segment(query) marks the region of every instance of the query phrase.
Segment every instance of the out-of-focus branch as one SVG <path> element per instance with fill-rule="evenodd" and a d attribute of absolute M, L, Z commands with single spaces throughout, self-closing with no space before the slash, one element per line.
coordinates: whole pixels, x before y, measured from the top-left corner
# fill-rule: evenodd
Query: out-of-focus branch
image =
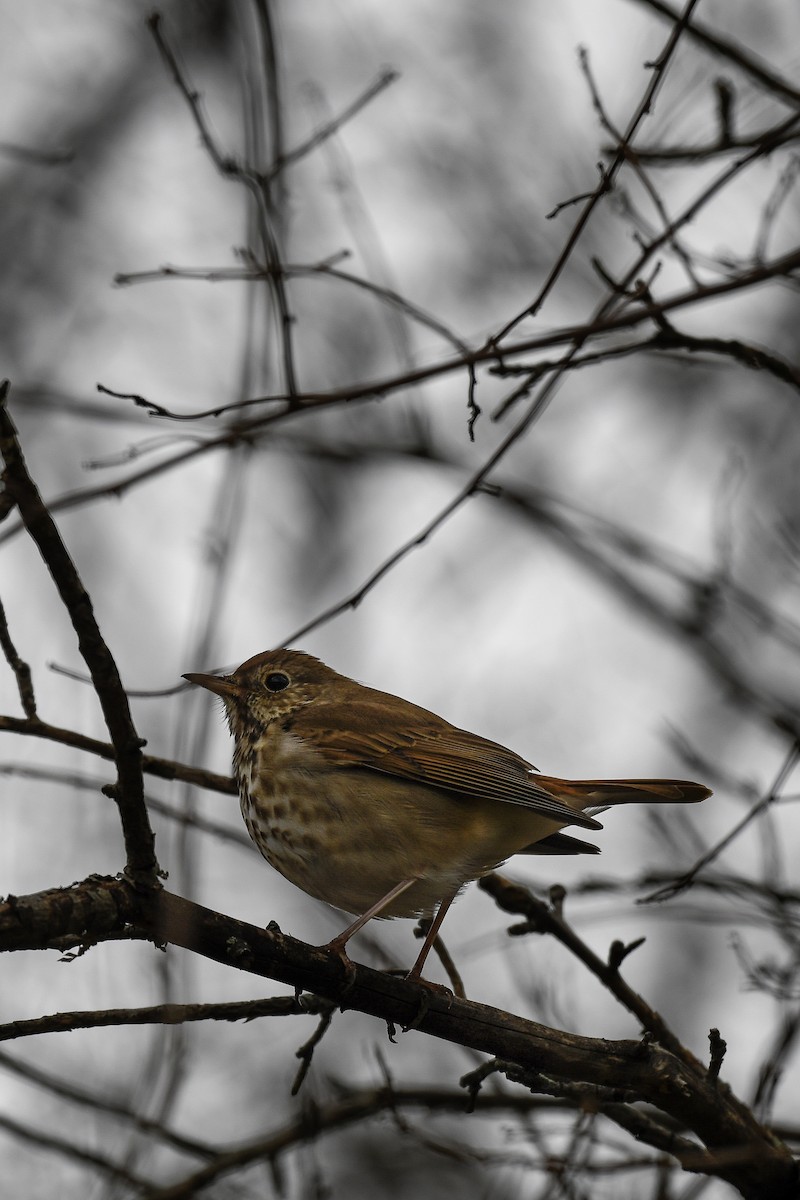
<path fill-rule="evenodd" d="M 684 291 L 662 301 L 632 305 L 612 316 L 600 317 L 579 325 L 564 327 L 503 347 L 502 353 L 491 347 L 374 381 L 326 391 L 302 393 L 295 397 L 279 394 L 258 397 L 188 414 L 175 413 L 142 397 L 135 400 L 155 416 L 184 421 L 214 418 L 231 411 L 266 405 L 277 405 L 277 411 L 239 422 L 220 436 L 209 437 L 159 462 L 103 485 L 78 489 L 48 501 L 50 513 L 72 509 L 102 498 L 123 496 L 130 488 L 158 477 L 207 453 L 243 442 L 256 441 L 277 423 L 293 420 L 307 412 L 367 402 L 483 363 L 497 364 L 520 354 L 549 349 L 574 342 L 581 346 L 588 340 L 636 326 L 664 314 L 682 309 L 771 280 L 790 276 L 800 268 L 800 250 L 794 249 L 785 255 L 748 269 L 736 276 Z M 0 537 L 1 545 L 20 532 L 25 526 L 12 524 Z M 497 462 L 518 437 L 516 433 L 497 457 Z M 450 513 L 450 505 L 439 521 L 444 522 Z M 674 220 L 668 234 L 678 226 Z M 569 367 L 570 358 L 559 366 Z"/>
<path fill-rule="evenodd" d="M 269 184 L 267 178 L 221 152 L 212 136 L 202 111 L 198 92 L 190 85 L 177 59 L 162 30 L 160 13 L 153 13 L 147 20 L 148 27 L 180 93 L 184 96 L 204 146 L 212 162 L 223 177 L 239 182 L 249 191 L 255 203 L 261 245 L 270 274 L 270 281 L 279 318 L 281 354 L 285 386 L 293 403 L 298 391 L 293 340 L 294 319 L 291 313 L 282 271 L 282 259 L 269 199 Z M 279 113 L 273 110 L 272 118 L 279 121 Z"/>
<path fill-rule="evenodd" d="M 304 141 L 292 149 L 279 155 L 265 174 L 265 178 L 269 181 L 278 174 L 307 156 L 325 141 L 337 133 L 347 122 L 351 120 L 376 97 L 399 79 L 399 72 L 393 69 L 387 68 L 380 72 L 377 78 L 344 109 L 333 118 L 323 123 Z"/>
<path fill-rule="evenodd" d="M 222 1176 L 250 1163 L 264 1161 L 274 1165 L 280 1155 L 319 1136 L 355 1124 L 359 1124 L 383 1112 L 398 1114 L 409 1109 L 421 1109 L 427 1113 L 465 1113 L 466 1102 L 463 1092 L 432 1088 L 413 1088 L 390 1085 L 377 1088 L 346 1089 L 337 1085 L 338 1098 L 326 1104 L 315 1104 L 311 1112 L 306 1111 L 274 1132 L 248 1141 L 220 1155 L 205 1167 L 154 1193 L 148 1200 L 187 1200 Z M 521 1095 L 481 1095 L 475 1101 L 475 1113 L 515 1113 L 523 1115 L 566 1108 L 566 1104 L 548 1097 Z M 503 1162 L 509 1162 L 507 1148 L 503 1153 Z"/>
<path fill-rule="evenodd" d="M 344 270 L 329 260 L 312 264 L 284 263 L 282 269 L 284 275 L 295 278 L 327 279 L 342 282 L 373 295 L 386 304 L 396 308 L 402 313 L 423 326 L 437 333 L 462 354 L 470 354 L 469 347 L 438 318 L 408 300 L 395 290 Z M 168 266 L 132 273 L 118 273 L 114 278 L 114 283 L 120 286 L 169 280 L 190 280 L 210 283 L 225 282 L 252 282 L 269 278 L 270 272 L 254 265 L 242 268 L 184 268 Z"/>
<path fill-rule="evenodd" d="M 800 91 L 753 56 L 737 43 L 727 39 L 708 26 L 693 20 L 687 26 L 687 35 L 716 55 L 734 64 L 754 81 L 762 85 L 766 90 L 796 106 L 800 105 Z M 681 14 L 664 0 L 634 0 L 637 4 L 649 8 L 670 21 L 677 21 Z"/>
<path fill-rule="evenodd" d="M 141 758 L 142 743 L 135 730 L 126 694 L 113 659 L 94 617 L 91 603 L 73 562 L 26 466 L 15 428 L 6 408 L 7 381 L 0 392 L 0 450 L 5 466 L 2 477 L 5 496 L 15 504 L 52 577 L 77 634 L 80 651 L 89 670 L 111 738 L 118 777 L 111 793 L 119 808 L 127 857 L 127 869 L 133 878 L 152 883 L 156 879 L 158 868 L 154 848 L 154 839 L 144 803 Z"/>
<path fill-rule="evenodd" d="M 145 1192 L 150 1195 L 155 1185 L 151 1181 L 135 1173 L 105 1154 L 78 1145 L 74 1138 L 59 1137 L 48 1130 L 36 1128 L 5 1115 L 0 1115 L 0 1129 L 19 1141 L 35 1147 L 37 1151 L 48 1151 L 56 1153 L 66 1160 L 86 1165 L 98 1173 L 125 1184 L 140 1193 Z"/>
<path fill-rule="evenodd" d="M 735 825 L 694 863 L 691 868 L 669 883 L 641 899 L 640 903 L 649 903 L 671 898 L 691 887 L 701 871 L 720 856 L 751 823 L 779 800 L 782 788 L 800 760 L 800 740 L 795 736 L 774 781 L 765 793 Z"/>
<path fill-rule="evenodd" d="M 178 1133 L 161 1122 L 155 1121 L 138 1113 L 127 1105 L 111 1097 L 107 1092 L 97 1093 L 73 1079 L 63 1078 L 30 1063 L 22 1061 L 4 1051 L 0 1051 L 0 1067 L 3 1071 L 14 1074 L 26 1081 L 45 1090 L 52 1096 L 57 1096 L 71 1103 L 90 1110 L 105 1117 L 112 1116 L 121 1119 L 140 1132 L 155 1138 L 182 1153 L 208 1159 L 214 1155 L 214 1147 Z M 67 1016 L 80 1016 L 83 1014 L 63 1014 Z M 53 1024 L 50 1031 L 59 1027 Z M 75 1024 L 74 1028 L 87 1027 Z"/>

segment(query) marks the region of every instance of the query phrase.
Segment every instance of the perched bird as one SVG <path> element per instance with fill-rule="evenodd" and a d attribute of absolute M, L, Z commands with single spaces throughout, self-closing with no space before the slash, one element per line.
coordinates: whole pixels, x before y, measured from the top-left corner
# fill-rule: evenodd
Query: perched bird
<path fill-rule="evenodd" d="M 274 868 L 311 896 L 356 915 L 357 919 L 327 945 L 346 959 L 345 945 L 372 917 L 435 916 L 410 978 L 418 978 L 448 907 L 464 885 L 492 870 L 514 854 L 598 852 L 596 846 L 559 832 L 565 826 L 603 828 L 583 810 L 633 802 L 695 802 L 711 795 L 708 788 L 693 782 L 658 779 L 568 781 L 539 774 L 531 764 L 505 747 L 456 727 L 435 714 L 398 697 L 359 684 L 303 652 L 280 649 L 255 655 L 230 675 L 188 674 L 183 677 L 222 697 L 235 746 L 233 759 L 244 820 L 255 845 Z"/>

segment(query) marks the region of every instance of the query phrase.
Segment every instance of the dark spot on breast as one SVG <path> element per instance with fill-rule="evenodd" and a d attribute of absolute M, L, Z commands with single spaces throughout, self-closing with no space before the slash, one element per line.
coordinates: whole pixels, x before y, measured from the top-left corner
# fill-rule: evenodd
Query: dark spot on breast
<path fill-rule="evenodd" d="M 287 815 L 287 806 L 283 803 L 274 803 L 272 806 L 271 815 L 275 821 L 281 821 L 285 819 Z"/>

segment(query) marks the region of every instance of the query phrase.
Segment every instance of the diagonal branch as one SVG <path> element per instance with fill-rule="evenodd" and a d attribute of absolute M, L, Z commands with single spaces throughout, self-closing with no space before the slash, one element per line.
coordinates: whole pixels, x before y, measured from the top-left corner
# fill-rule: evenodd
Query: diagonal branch
<path fill-rule="evenodd" d="M 688 36 L 712 53 L 733 63 L 754 81 L 756 81 L 768 91 L 782 98 L 796 107 L 800 102 L 800 91 L 794 86 L 766 66 L 737 43 L 725 38 L 710 27 L 692 20 L 686 27 Z M 662 0 L 634 0 L 637 4 L 651 9 L 670 21 L 680 20 L 680 12 Z"/>
<path fill-rule="evenodd" d="M 665 46 L 657 60 L 647 64 L 652 70 L 652 75 L 640 102 L 625 131 L 609 166 L 602 169 L 600 183 L 588 197 L 554 265 L 536 296 L 527 308 L 507 322 L 499 332 L 492 337 L 490 345 L 497 347 L 526 317 L 536 316 L 555 285 L 598 204 L 613 188 L 615 179 L 627 161 L 628 150 L 643 120 L 649 115 L 671 59 L 682 34 L 685 30 L 698 0 L 688 0 L 682 14 L 675 14 L 675 23 Z"/>
<path fill-rule="evenodd" d="M 5 464 L 3 475 L 4 494 L 18 509 L 22 520 L 50 572 L 77 634 L 80 651 L 89 670 L 111 738 L 117 770 L 117 782 L 111 793 L 119 808 L 127 857 L 127 869 L 133 879 L 153 883 L 158 868 L 154 848 L 154 838 L 144 804 L 141 741 L 135 730 L 126 694 L 113 658 L 99 630 L 89 597 L 55 524 L 26 466 L 15 428 L 5 404 L 9 386 L 6 380 L 0 390 L 0 453 Z"/>

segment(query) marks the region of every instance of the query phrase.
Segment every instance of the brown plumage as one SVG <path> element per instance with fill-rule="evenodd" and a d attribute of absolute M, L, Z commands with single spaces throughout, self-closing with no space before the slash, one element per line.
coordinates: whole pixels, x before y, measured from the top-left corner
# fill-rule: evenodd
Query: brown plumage
<path fill-rule="evenodd" d="M 235 743 L 234 762 L 245 824 L 260 851 L 276 869 L 310 895 L 359 916 L 331 945 L 343 954 L 346 941 L 373 916 L 430 916 L 438 905 L 436 920 L 412 973 L 417 977 L 446 909 L 460 889 L 516 853 L 586 853 L 598 848 L 559 832 L 567 824 L 587 829 L 603 828 L 585 809 L 635 802 L 694 802 L 711 794 L 702 784 L 673 780 L 569 781 L 538 774 L 531 764 L 503 746 L 460 729 L 435 714 L 398 697 L 363 686 L 301 651 L 275 650 L 256 655 L 227 677 L 191 674 L 184 677 L 222 697 Z"/>

